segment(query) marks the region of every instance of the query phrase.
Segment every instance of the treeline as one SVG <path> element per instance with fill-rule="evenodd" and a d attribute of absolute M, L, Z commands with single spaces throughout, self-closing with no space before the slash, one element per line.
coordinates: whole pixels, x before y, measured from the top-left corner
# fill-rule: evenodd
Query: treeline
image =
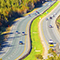
<path fill-rule="evenodd" d="M 11 21 L 11 18 L 16 18 L 22 16 L 22 14 L 24 14 L 28 12 L 34 8 L 37 4 L 39 2 L 45 1 L 43 0 L 0 0 L 0 31 L 2 26 L 5 27 L 10 23 L 7 22 Z"/>

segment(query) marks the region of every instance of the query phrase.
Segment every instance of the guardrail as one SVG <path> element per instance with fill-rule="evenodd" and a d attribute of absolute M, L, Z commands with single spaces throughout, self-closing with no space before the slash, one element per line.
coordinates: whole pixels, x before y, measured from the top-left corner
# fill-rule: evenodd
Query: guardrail
<path fill-rule="evenodd" d="M 32 19 L 29 26 L 29 32 L 28 30 L 29 34 L 30 40 L 29 38 L 30 42 L 30 49 L 28 49 L 29 51 L 25 54 L 27 55 L 25 55 L 21 58 L 18 60 L 22 60 L 23 59 L 30 54 L 32 47 L 31 41 L 32 43 L 31 38 L 31 34 L 30 29 L 31 31 L 31 25 L 34 20 L 35 19 L 42 14 L 48 10 L 52 5 L 56 3 L 56 1 L 51 5 L 44 11 L 37 16 Z"/>

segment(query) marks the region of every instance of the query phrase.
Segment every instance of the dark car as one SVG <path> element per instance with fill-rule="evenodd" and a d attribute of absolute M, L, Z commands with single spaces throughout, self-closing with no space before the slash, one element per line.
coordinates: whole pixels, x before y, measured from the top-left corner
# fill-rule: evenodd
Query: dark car
<path fill-rule="evenodd" d="M 50 45 L 48 46 L 53 47 L 54 46 L 52 38 L 51 40 L 50 38 L 49 43 Z"/>
<path fill-rule="evenodd" d="M 30 17 L 31 17 L 30 13 L 29 16 Z"/>
<path fill-rule="evenodd" d="M 52 17 L 49 18 L 52 19 Z"/>
<path fill-rule="evenodd" d="M 51 38 L 49 41 L 49 44 L 53 44 L 53 40 Z"/>
<path fill-rule="evenodd" d="M 49 20 L 49 18 L 46 18 L 46 20 Z"/>
<path fill-rule="evenodd" d="M 25 32 L 22 32 L 22 35 L 25 35 Z"/>

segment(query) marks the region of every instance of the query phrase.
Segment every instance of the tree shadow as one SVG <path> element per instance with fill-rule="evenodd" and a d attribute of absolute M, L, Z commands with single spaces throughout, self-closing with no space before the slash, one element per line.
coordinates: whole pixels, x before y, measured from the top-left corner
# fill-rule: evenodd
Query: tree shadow
<path fill-rule="evenodd" d="M 33 5 L 35 5 L 35 9 L 36 8 L 42 7 L 42 3 L 40 2 L 38 2 Z"/>
<path fill-rule="evenodd" d="M 2 34 L 2 35 L 6 35 L 13 34 L 13 32 L 9 32 L 9 33 Z"/>
<path fill-rule="evenodd" d="M 4 51 L 2 49 L 6 47 L 11 47 L 15 45 L 11 45 L 7 42 L 5 41 L 1 44 L 0 49 L 0 51 Z"/>
<path fill-rule="evenodd" d="M 15 45 L 5 44 L 0 47 L 4 48 L 7 47 L 11 47 Z"/>
<path fill-rule="evenodd" d="M 19 38 L 22 36 L 18 36 L 14 37 L 10 37 L 7 39 L 12 39 Z"/>

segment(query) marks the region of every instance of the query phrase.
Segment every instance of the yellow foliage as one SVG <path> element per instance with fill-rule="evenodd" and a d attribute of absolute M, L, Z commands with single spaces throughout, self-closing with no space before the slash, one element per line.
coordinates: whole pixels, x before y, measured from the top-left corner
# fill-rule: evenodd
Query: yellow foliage
<path fill-rule="evenodd" d="M 0 60 L 2 60 L 2 58 L 0 58 Z"/>

